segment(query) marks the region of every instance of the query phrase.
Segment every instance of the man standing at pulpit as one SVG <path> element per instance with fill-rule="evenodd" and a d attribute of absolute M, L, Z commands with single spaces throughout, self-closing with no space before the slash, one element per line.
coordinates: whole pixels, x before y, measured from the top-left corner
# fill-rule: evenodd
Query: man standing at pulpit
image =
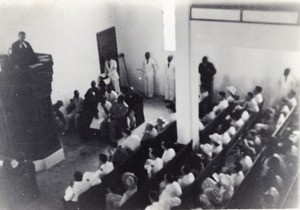
<path fill-rule="evenodd" d="M 25 41 L 26 36 L 25 32 L 21 31 L 20 33 L 19 31 L 18 37 L 19 37 L 17 41 L 13 43 L 11 48 L 12 50 L 11 59 L 14 66 L 20 68 L 25 67 L 32 64 L 36 62 L 37 59 L 35 54 L 29 42 Z"/>

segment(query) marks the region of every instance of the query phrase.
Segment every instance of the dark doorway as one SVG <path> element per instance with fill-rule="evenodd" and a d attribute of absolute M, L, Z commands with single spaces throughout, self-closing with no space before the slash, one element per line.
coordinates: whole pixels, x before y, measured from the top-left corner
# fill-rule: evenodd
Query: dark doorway
<path fill-rule="evenodd" d="M 117 44 L 115 27 L 112 27 L 100 32 L 96 33 L 97 39 L 98 50 L 100 65 L 100 69 L 101 73 L 103 73 L 105 69 L 104 65 L 106 58 L 106 57 L 108 54 L 112 56 L 112 60 L 113 58 L 117 63 L 118 61 L 118 55 Z M 118 73 L 119 71 L 119 64 L 118 66 Z"/>

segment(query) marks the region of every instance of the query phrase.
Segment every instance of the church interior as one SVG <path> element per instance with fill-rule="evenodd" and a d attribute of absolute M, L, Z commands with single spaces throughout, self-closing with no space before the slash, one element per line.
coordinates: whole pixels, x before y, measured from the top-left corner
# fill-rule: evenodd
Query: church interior
<path fill-rule="evenodd" d="M 0 0 L 0 209 L 70 209 L 74 210 L 107 209 L 157 210 L 190 209 L 299 209 L 299 152 L 300 132 L 299 123 L 300 61 L 300 0 L 90 0 L 86 1 L 58 0 L 20 0 L 14 1 Z"/>

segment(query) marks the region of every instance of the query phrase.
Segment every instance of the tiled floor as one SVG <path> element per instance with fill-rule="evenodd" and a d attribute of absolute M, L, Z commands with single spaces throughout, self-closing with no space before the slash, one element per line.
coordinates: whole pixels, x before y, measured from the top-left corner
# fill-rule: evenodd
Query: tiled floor
<path fill-rule="evenodd" d="M 54 209 L 62 209 L 62 204 L 61 200 L 64 194 L 65 189 L 70 181 L 74 171 L 93 171 L 97 169 L 98 163 L 98 154 L 101 152 L 105 152 L 107 148 L 108 142 L 98 142 L 94 140 L 89 142 L 83 142 L 79 139 L 78 135 L 74 133 L 66 134 L 62 139 L 62 141 L 66 158 L 58 164 L 46 171 L 39 172 L 37 175 L 37 181 L 41 193 L 41 197 L 31 203 L 21 207 L 18 205 L 14 206 L 13 209 L 43 210 Z M 161 97 L 157 97 L 150 100 L 145 98 L 144 105 L 144 112 L 146 121 L 155 122 L 158 117 L 161 116 L 168 120 L 169 113 L 165 107 L 166 105 Z M 145 122 L 133 131 L 134 134 L 141 136 L 145 126 Z M 122 140 L 119 141 L 121 144 Z"/>

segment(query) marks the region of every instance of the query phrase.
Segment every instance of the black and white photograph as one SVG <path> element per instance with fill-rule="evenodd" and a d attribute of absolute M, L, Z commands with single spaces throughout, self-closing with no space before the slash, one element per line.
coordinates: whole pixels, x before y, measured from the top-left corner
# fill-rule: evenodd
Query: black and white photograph
<path fill-rule="evenodd" d="M 191 210 L 214 209 L 299 209 L 300 143 L 300 109 L 298 105 L 300 99 L 300 0 L 33 0 L 0 0 L 0 210 Z"/>

